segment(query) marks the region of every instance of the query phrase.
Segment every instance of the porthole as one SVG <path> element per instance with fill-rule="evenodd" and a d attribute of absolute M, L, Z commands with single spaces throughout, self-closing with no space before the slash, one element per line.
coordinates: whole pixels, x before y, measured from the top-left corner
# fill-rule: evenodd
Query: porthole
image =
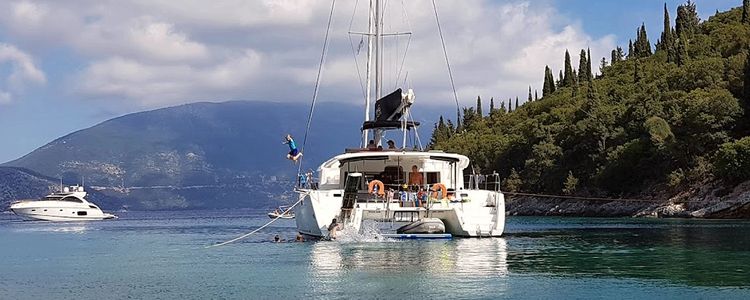
<path fill-rule="evenodd" d="M 33 209 L 30 211 L 34 212 L 37 210 Z"/>

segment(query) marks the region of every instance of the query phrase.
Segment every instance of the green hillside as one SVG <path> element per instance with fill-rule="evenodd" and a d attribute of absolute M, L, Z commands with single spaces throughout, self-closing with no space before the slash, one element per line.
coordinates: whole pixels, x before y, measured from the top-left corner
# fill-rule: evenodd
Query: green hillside
<path fill-rule="evenodd" d="M 587 59 L 589 51 L 581 50 L 577 65 L 566 50 L 565 69 L 557 71 L 547 68 L 541 98 L 533 97 L 530 89 L 528 101 L 511 109 L 492 105 L 489 114 L 482 114 L 481 100 L 477 99 L 478 107 L 464 108 L 461 122 L 439 122 L 433 131 L 432 148 L 460 152 L 472 158 L 476 168 L 485 172 L 495 170 L 502 174 L 506 191 L 584 195 L 630 196 L 652 194 L 656 191 L 674 193 L 696 185 L 714 182 L 729 188 L 750 178 L 750 114 L 750 67 L 748 56 L 750 45 L 750 20 L 747 0 L 744 6 L 717 14 L 704 21 L 699 20 L 694 3 L 689 2 L 678 7 L 675 20 L 665 6 L 665 25 L 658 36 L 641 25 L 627 48 L 613 49 L 611 57 Z M 659 37 L 655 44 L 648 37 Z"/>

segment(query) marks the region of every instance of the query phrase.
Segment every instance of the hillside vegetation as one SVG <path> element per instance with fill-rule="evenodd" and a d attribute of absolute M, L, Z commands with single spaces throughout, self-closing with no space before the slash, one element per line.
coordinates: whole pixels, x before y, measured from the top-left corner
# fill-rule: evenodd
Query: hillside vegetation
<path fill-rule="evenodd" d="M 557 74 L 547 67 L 541 98 L 529 89 L 528 101 L 511 109 L 512 100 L 496 108 L 493 98 L 488 114 L 483 114 L 481 99 L 477 98 L 477 107 L 465 108 L 461 120 L 455 124 L 441 119 L 434 127 L 431 148 L 464 153 L 472 159 L 476 171 L 499 171 L 504 178 L 504 190 L 561 194 L 621 196 L 644 194 L 655 190 L 676 192 L 689 186 L 709 182 L 718 182 L 729 187 L 750 178 L 750 92 L 750 67 L 748 53 L 750 45 L 749 0 L 743 6 L 726 12 L 718 12 L 705 21 L 699 20 L 694 2 L 678 6 L 675 23 L 665 5 L 663 31 L 655 45 L 650 42 L 645 26 L 640 25 L 626 52 L 618 46 L 609 58 L 591 59 L 587 50 L 581 50 L 577 71 L 572 64 L 569 52 L 565 52 L 565 68 Z"/>

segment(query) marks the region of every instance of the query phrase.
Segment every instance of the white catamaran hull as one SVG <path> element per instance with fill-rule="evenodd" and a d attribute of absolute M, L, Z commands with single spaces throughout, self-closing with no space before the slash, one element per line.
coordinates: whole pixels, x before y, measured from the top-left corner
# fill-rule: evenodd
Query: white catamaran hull
<path fill-rule="evenodd" d="M 378 203 L 365 202 L 359 203 L 353 211 L 348 223 L 343 226 L 354 226 L 358 231 L 363 221 L 367 220 L 384 221 L 408 221 L 402 218 L 414 215 L 414 219 L 428 217 L 441 219 L 446 226 L 446 232 L 458 237 L 500 237 L 504 231 L 505 217 L 505 206 L 503 194 L 499 192 L 480 190 L 462 191 L 466 199 L 477 199 L 472 201 L 458 202 L 451 202 L 445 201 L 431 204 L 429 209 L 424 207 L 401 207 L 398 202 L 386 203 L 382 202 Z M 298 231 L 303 234 L 315 237 L 324 237 L 328 235 L 328 227 L 334 218 L 341 219 L 342 205 L 342 190 L 328 190 L 324 191 L 306 190 L 299 196 L 305 198 L 296 208 L 295 215 Z"/>

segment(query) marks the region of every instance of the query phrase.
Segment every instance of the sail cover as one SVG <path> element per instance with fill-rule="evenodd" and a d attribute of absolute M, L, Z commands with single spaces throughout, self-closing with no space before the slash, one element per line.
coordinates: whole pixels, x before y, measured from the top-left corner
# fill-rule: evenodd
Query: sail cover
<path fill-rule="evenodd" d="M 402 91 L 400 88 L 375 102 L 375 121 L 389 121 L 400 120 L 402 113 L 399 109 L 402 103 Z"/>

